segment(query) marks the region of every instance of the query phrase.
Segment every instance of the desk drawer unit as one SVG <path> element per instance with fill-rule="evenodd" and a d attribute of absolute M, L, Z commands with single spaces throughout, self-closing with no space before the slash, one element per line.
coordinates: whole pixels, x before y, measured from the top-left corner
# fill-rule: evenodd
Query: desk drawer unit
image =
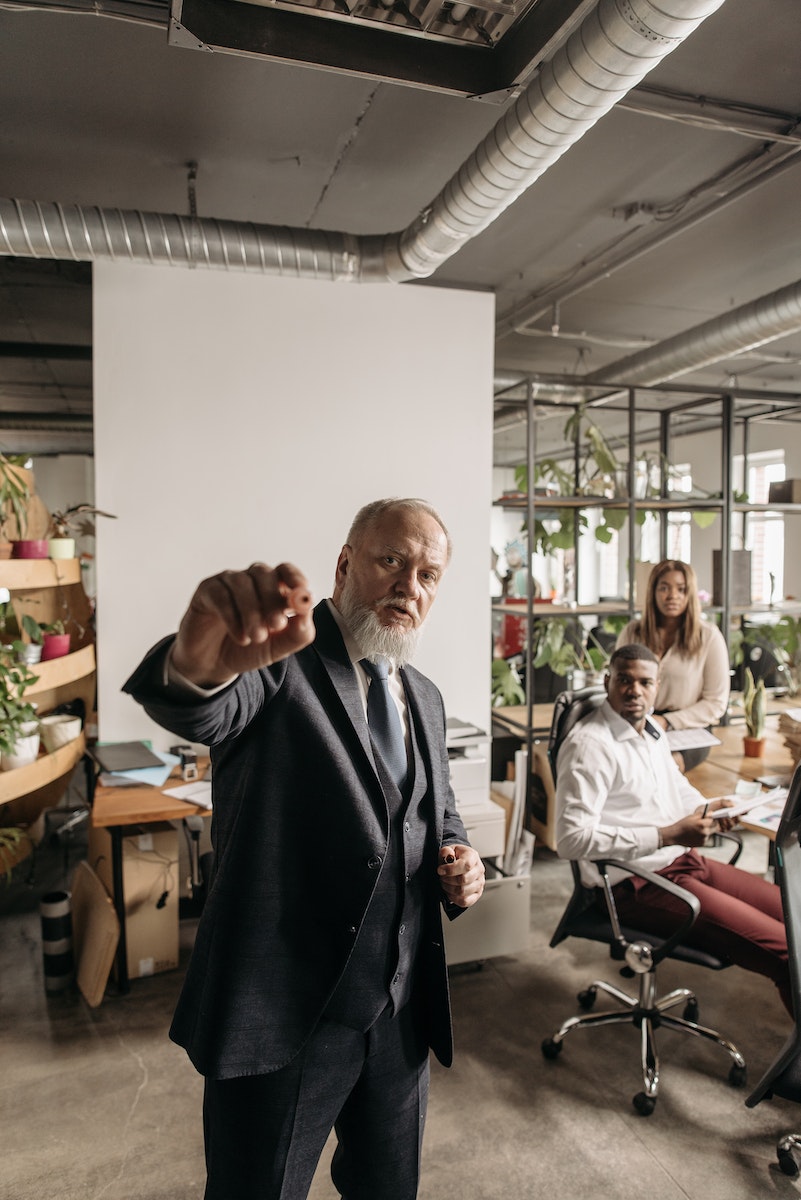
<path fill-rule="evenodd" d="M 465 827 L 469 841 L 483 859 L 494 858 L 505 853 L 505 815 L 503 809 L 493 801 L 485 797 L 480 799 L 473 799 L 463 802 L 457 800 L 457 808 Z"/>
<path fill-rule="evenodd" d="M 449 965 L 478 961 L 502 955 L 515 955 L 528 949 L 530 926 L 530 876 L 489 877 L 495 873 L 489 868 L 484 893 L 480 901 L 452 921 L 443 920 L 446 957 Z"/>
<path fill-rule="evenodd" d="M 485 741 L 461 749 L 457 752 L 451 751 L 449 763 L 451 784 L 453 788 L 459 813 L 464 823 L 470 843 L 483 858 L 492 858 L 504 854 L 505 820 L 503 810 L 489 798 L 490 784 L 490 762 Z"/>

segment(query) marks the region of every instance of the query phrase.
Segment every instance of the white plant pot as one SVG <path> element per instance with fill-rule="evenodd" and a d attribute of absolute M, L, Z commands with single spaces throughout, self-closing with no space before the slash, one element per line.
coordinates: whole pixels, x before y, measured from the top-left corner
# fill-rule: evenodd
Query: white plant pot
<path fill-rule="evenodd" d="M 45 716 L 39 719 L 41 738 L 46 750 L 51 753 L 77 738 L 81 731 L 81 718 L 66 714 Z"/>
<path fill-rule="evenodd" d="M 16 743 L 12 753 L 3 753 L 0 759 L 0 769 L 9 770 L 28 765 L 36 760 L 39 750 L 40 736 L 38 731 L 25 736 L 20 736 Z"/>
<path fill-rule="evenodd" d="M 31 665 L 38 664 L 41 660 L 43 645 L 31 642 L 25 644 L 23 650 L 17 652 L 17 657 L 18 661 Z"/>
<path fill-rule="evenodd" d="M 48 539 L 48 551 L 50 559 L 71 559 L 75 557 L 75 539 L 70 537 L 54 538 Z"/>

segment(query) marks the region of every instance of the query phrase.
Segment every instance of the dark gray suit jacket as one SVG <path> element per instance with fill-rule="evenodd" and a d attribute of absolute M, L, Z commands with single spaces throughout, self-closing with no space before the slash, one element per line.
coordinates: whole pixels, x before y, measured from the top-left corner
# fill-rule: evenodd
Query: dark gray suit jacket
<path fill-rule="evenodd" d="M 307 1040 L 345 968 L 370 901 L 387 847 L 389 827 L 387 804 L 375 765 L 356 677 L 336 623 L 324 602 L 315 609 L 316 641 L 276 666 L 244 674 L 225 690 L 204 701 L 179 700 L 163 686 L 164 660 L 173 639 L 160 643 L 146 657 L 124 686 L 158 723 L 186 739 L 211 746 L 215 870 L 171 1032 L 201 1073 L 218 1078 L 264 1073 L 283 1067 Z M 412 667 L 402 672 L 410 716 L 427 775 L 423 929 L 415 997 L 425 1015 L 429 1044 L 443 1065 L 452 1062 L 452 1043 L 437 864 L 441 845 L 468 841 L 450 788 L 443 703 L 437 687 Z"/>

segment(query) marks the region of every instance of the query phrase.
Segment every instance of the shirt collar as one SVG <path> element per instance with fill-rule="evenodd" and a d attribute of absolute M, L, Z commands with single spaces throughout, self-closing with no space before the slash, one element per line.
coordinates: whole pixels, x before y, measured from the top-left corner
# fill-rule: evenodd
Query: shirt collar
<path fill-rule="evenodd" d="M 331 599 L 327 598 L 326 603 L 342 635 L 346 650 L 353 665 L 357 665 L 361 659 L 366 657 L 353 635 L 344 617 Z M 389 674 L 392 675 L 396 669 L 394 660 L 389 658 Z"/>
<path fill-rule="evenodd" d="M 616 712 L 607 699 L 603 703 L 601 709 L 613 735 L 620 741 L 627 740 L 640 736 L 634 727 Z M 657 742 L 662 735 L 661 729 L 646 716 L 644 731 Z"/>

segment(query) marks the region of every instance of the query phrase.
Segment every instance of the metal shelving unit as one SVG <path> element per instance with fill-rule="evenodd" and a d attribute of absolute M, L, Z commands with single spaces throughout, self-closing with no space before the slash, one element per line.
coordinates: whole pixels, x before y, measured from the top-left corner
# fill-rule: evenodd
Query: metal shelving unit
<path fill-rule="evenodd" d="M 801 603 L 736 606 L 732 604 L 732 519 L 735 514 L 776 513 L 801 514 L 801 503 L 758 504 L 733 500 L 733 464 L 736 434 L 747 469 L 752 424 L 778 418 L 801 424 L 801 395 L 734 388 L 719 390 L 689 386 L 632 387 L 614 382 L 586 383 L 573 377 L 530 375 L 504 394 L 498 403 L 503 412 L 515 408 L 525 411 L 527 479 L 533 482 L 539 455 L 537 441 L 537 411 L 543 406 L 565 410 L 578 407 L 579 400 L 543 399 L 550 387 L 580 398 L 590 411 L 597 406 L 627 414 L 627 434 L 614 439 L 615 450 L 624 449 L 627 456 L 626 496 L 536 494 L 530 486 L 527 494 L 506 495 L 493 503 L 501 508 L 523 514 L 530 548 L 536 519 L 563 509 L 628 510 L 626 559 L 629 565 L 628 601 L 535 605 L 530 571 L 525 605 L 492 604 L 492 611 L 526 618 L 528 630 L 536 617 L 618 614 L 633 617 L 636 612 L 634 596 L 634 566 L 636 559 L 636 515 L 643 511 L 659 513 L 706 511 L 721 514 L 721 603 L 706 610 L 720 615 L 722 629 L 727 639 L 732 617 L 740 615 L 801 612 Z M 714 498 L 670 495 L 635 497 L 635 462 L 638 443 L 658 444 L 661 462 L 671 461 L 670 449 L 673 439 L 713 431 L 720 432 L 720 497 Z M 531 638 L 526 636 L 524 650 L 529 761 L 533 742 L 534 677 Z M 564 462 L 574 461 L 578 485 L 579 447 L 565 447 Z M 667 520 L 660 521 L 660 558 L 667 557 Z M 645 416 L 653 421 L 647 433 L 638 432 L 637 422 Z M 663 470 L 660 484 L 666 490 L 667 480 Z M 576 594 L 578 590 L 578 556 L 576 552 Z M 576 551 L 580 535 L 576 528 Z"/>

